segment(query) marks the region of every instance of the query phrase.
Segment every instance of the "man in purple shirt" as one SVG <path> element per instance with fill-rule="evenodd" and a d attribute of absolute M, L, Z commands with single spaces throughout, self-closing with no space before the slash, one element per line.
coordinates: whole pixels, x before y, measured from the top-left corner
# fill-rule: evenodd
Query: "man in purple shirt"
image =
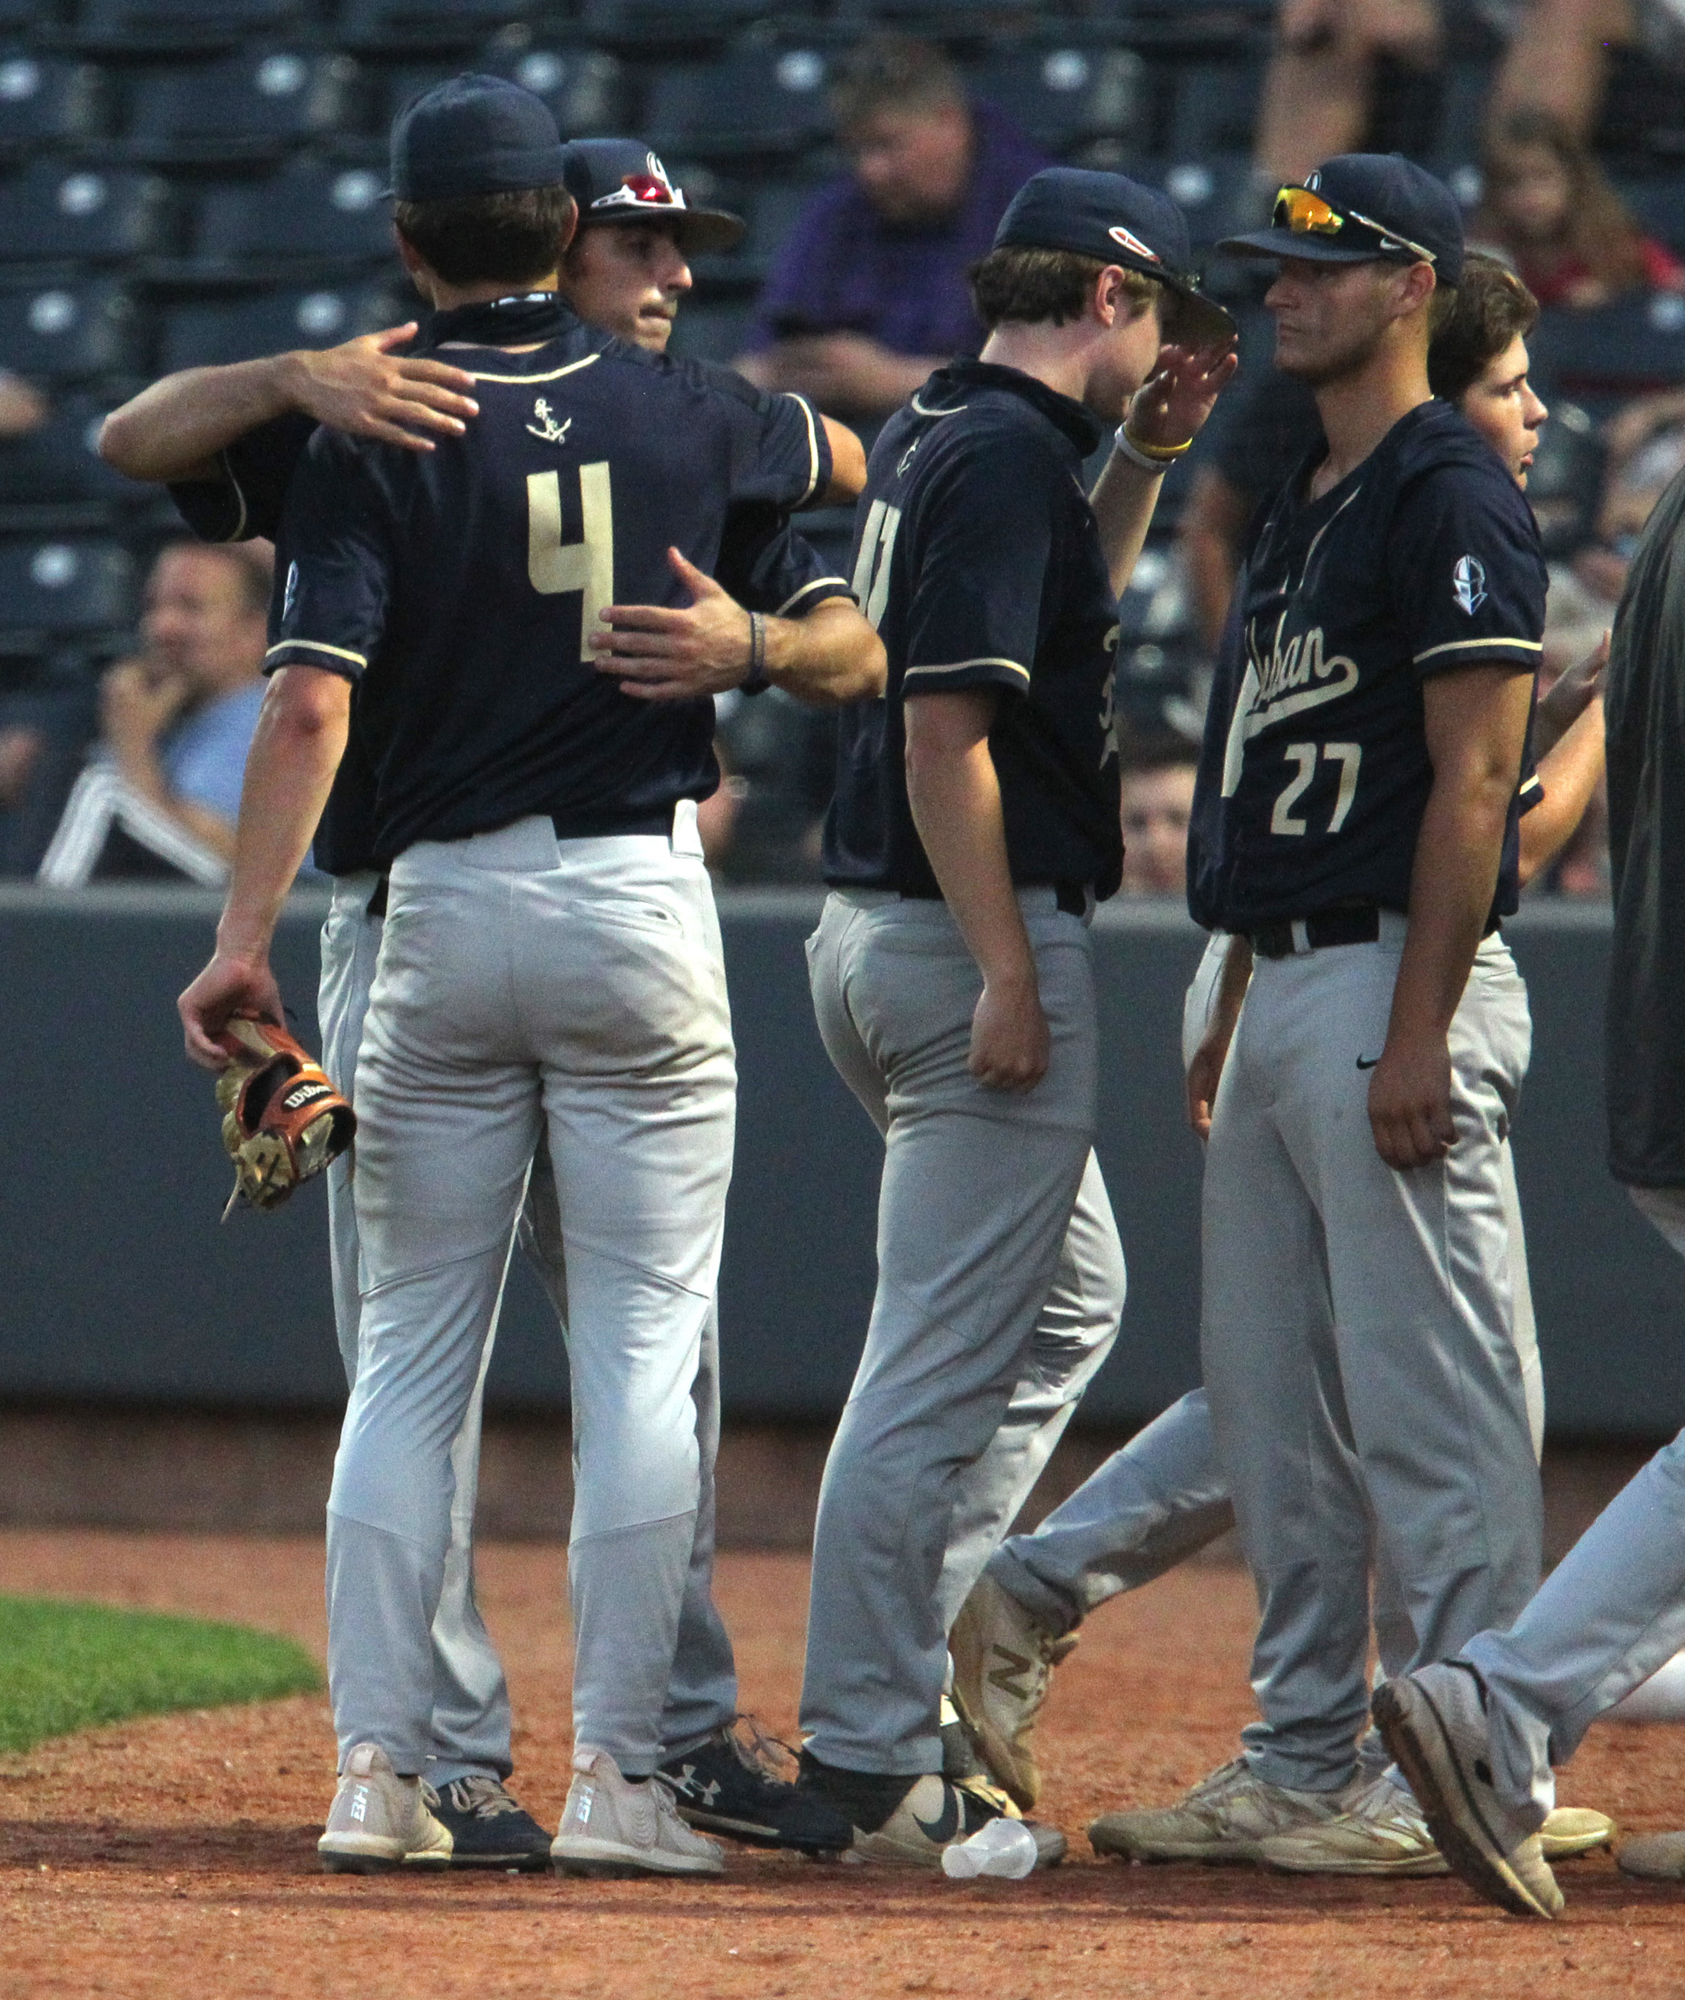
<path fill-rule="evenodd" d="M 853 172 L 823 189 L 808 206 L 777 255 L 759 303 L 749 352 L 737 365 L 763 388 L 802 392 L 827 411 L 857 419 L 882 418 L 900 406 L 936 367 L 958 354 L 976 354 L 982 339 L 965 278 L 970 265 L 986 254 L 1012 195 L 1048 158 L 991 105 L 969 103 L 959 75 L 938 48 L 906 37 L 884 37 L 865 42 L 842 67 L 831 100 Z"/>

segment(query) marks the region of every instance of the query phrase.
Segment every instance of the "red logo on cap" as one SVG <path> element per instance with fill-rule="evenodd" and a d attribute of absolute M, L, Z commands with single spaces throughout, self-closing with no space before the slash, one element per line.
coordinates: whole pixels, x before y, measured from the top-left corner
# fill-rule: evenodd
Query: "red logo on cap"
<path fill-rule="evenodd" d="M 1109 236 L 1122 247 L 1134 254 L 1154 263 L 1162 263 L 1162 258 L 1128 229 L 1120 225 L 1111 227 L 1108 231 Z"/>

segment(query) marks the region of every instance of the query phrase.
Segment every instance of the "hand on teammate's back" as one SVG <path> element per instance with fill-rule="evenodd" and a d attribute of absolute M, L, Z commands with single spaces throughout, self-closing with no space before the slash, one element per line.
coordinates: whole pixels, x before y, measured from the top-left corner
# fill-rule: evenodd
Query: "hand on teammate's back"
<path fill-rule="evenodd" d="M 1160 350 L 1155 370 L 1131 400 L 1127 418 L 1129 432 L 1142 443 L 1169 447 L 1184 444 L 1201 430 L 1219 395 L 1239 367 L 1234 345 L 1190 347 L 1168 341 Z"/>
<path fill-rule="evenodd" d="M 1449 1154 L 1457 1136 L 1451 1110 L 1451 1062 L 1444 1037 L 1427 1039 L 1419 1044 L 1389 1039 L 1368 1083 L 1368 1111 L 1377 1151 L 1388 1165 L 1402 1172 L 1431 1163 Z"/>
<path fill-rule="evenodd" d="M 692 595 L 692 605 L 681 610 L 657 606 L 608 606 L 601 615 L 609 630 L 593 633 L 591 642 L 598 652 L 598 670 L 619 677 L 622 693 L 644 700 L 674 700 L 710 696 L 742 684 L 750 664 L 750 616 L 717 582 L 691 564 L 676 547 L 668 549 L 669 565 Z"/>
<path fill-rule="evenodd" d="M 302 350 L 292 357 L 300 373 L 294 390 L 298 407 L 325 427 L 423 452 L 435 450 L 434 436 L 459 437 L 480 408 L 472 398 L 474 378 L 463 370 L 429 358 L 394 355 L 390 350 L 414 338 L 418 326 L 412 322 L 359 337 L 326 350 Z"/>

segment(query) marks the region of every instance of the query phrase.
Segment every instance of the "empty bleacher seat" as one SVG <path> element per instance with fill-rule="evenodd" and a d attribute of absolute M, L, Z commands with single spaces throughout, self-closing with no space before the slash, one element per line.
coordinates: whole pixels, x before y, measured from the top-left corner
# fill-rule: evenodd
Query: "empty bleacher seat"
<path fill-rule="evenodd" d="M 970 88 L 1005 111 L 1024 132 L 1054 152 L 1064 152 L 1097 137 L 1130 139 L 1140 132 L 1146 109 L 1143 93 L 1145 66 L 1136 52 L 1122 48 L 1089 48 L 1055 43 L 998 50 L 966 73 Z"/>
<path fill-rule="evenodd" d="M 1601 416 L 1619 402 L 1641 393 L 1685 384 L 1685 296 L 1666 292 L 1651 294 L 1634 293 L 1593 311 L 1554 310 L 1544 313 L 1529 340 L 1534 374 L 1547 397 L 1567 394 Z"/>
<path fill-rule="evenodd" d="M 404 318 L 385 286 L 296 289 L 243 298 L 201 301 L 172 307 L 164 313 L 156 365 L 160 375 L 193 366 L 218 365 L 302 348 L 325 348 Z"/>
<path fill-rule="evenodd" d="M 357 65 L 348 56 L 302 50 L 254 50 L 218 61 L 157 68 L 133 79 L 126 142 L 134 157 L 159 162 L 239 161 L 272 157 L 332 130 L 342 118 Z"/>
<path fill-rule="evenodd" d="M 258 181 L 210 186 L 199 198 L 192 238 L 193 263 L 212 271 L 232 269 L 256 273 L 312 260 L 371 261 L 391 254 L 391 204 L 382 196 L 386 178 L 375 168 L 301 159 Z"/>
<path fill-rule="evenodd" d="M 99 458 L 97 443 L 100 425 L 113 400 L 82 394 L 72 394 L 55 400 L 48 421 L 35 431 L 0 441 L 0 507 L 84 505 L 141 501 L 157 490 L 128 480 Z"/>
<path fill-rule="evenodd" d="M 1181 158 L 1138 167 L 1139 177 L 1163 189 L 1175 200 L 1186 218 L 1192 243 L 1197 247 L 1208 247 L 1224 237 L 1263 223 L 1266 219 L 1252 193 L 1252 166 L 1248 157 L 1211 157 L 1196 159 Z"/>
<path fill-rule="evenodd" d="M 551 107 L 561 132 L 568 137 L 621 135 L 634 128 L 633 107 L 625 65 L 609 51 L 578 45 L 538 44 L 512 39 L 483 58 L 486 71 L 506 77 L 538 95 Z"/>
<path fill-rule="evenodd" d="M 827 62 L 818 49 L 746 47 L 730 51 L 715 61 L 665 64 L 650 76 L 642 125 L 654 145 L 664 153 L 688 153 L 700 158 L 759 152 L 797 153 L 828 136 L 831 124 L 826 92 Z"/>
<path fill-rule="evenodd" d="M 1160 71 L 1160 79 L 1170 86 L 1170 118 L 1162 139 L 1165 155 L 1176 160 L 1200 160 L 1215 155 L 1242 155 L 1251 151 L 1262 86 L 1262 70 L 1251 62 L 1237 61 L 1180 64 L 1169 76 Z"/>
<path fill-rule="evenodd" d="M 533 12 L 529 0 L 346 0 L 339 17 L 339 38 L 347 47 L 375 50 L 418 45 L 468 46 L 482 40 L 499 27 Z"/>
<path fill-rule="evenodd" d="M 134 608 L 134 562 L 121 542 L 105 539 L 24 537 L 0 539 L 0 640 L 10 651 L 30 643 L 120 630 L 131 622 Z"/>
<path fill-rule="evenodd" d="M 136 323 L 132 300 L 115 280 L 69 282 L 35 285 L 0 291 L 0 363 L 29 378 L 55 382 L 120 372 L 133 364 Z"/>
<path fill-rule="evenodd" d="M 237 47 L 255 38 L 284 34 L 312 13 L 307 0 L 82 0 L 77 22 L 78 38 L 85 47 L 121 53 L 161 53 L 213 47 Z"/>
<path fill-rule="evenodd" d="M 75 259 L 93 262 L 120 259 L 143 253 L 155 247 L 168 187 L 155 176 L 133 172 L 109 172 L 46 157 L 0 182 L 0 260 L 41 262 Z"/>
<path fill-rule="evenodd" d="M 0 57 L 0 157 L 17 157 L 44 146 L 83 143 L 101 130 L 105 98 L 99 74 L 91 65 L 66 59 L 15 53 Z"/>

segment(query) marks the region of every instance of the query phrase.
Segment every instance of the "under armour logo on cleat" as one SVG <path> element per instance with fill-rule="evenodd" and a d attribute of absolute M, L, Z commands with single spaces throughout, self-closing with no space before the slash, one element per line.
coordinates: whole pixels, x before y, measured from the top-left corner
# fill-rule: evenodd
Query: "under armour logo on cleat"
<path fill-rule="evenodd" d="M 992 1651 L 1007 1663 L 991 1671 L 987 1676 L 989 1682 L 1020 1701 L 1027 1698 L 1029 1689 L 1013 1677 L 1031 1672 L 1032 1663 L 1029 1658 L 1015 1654 L 997 1643 Z"/>
<path fill-rule="evenodd" d="M 528 432 L 542 441 L 559 444 L 565 441 L 572 422 L 572 417 L 565 419 L 558 425 L 546 399 L 539 398 L 535 400 L 534 414 L 539 420 L 538 424 L 528 423 L 525 427 Z"/>

